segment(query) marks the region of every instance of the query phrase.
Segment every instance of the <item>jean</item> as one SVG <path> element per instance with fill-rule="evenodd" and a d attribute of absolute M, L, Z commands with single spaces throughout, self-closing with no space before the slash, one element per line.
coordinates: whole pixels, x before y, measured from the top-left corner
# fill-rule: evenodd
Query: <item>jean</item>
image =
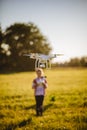
<path fill-rule="evenodd" d="M 38 115 L 42 115 L 43 109 L 43 107 L 44 95 L 37 95 L 39 96 L 35 96 L 36 104 L 36 114 Z"/>

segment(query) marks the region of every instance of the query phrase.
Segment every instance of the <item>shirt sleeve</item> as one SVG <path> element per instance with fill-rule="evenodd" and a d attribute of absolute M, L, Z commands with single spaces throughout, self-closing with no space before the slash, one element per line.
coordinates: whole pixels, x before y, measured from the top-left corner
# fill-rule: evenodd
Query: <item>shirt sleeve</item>
<path fill-rule="evenodd" d="M 32 87 L 34 90 L 37 86 L 36 80 L 34 79 L 32 83 Z"/>

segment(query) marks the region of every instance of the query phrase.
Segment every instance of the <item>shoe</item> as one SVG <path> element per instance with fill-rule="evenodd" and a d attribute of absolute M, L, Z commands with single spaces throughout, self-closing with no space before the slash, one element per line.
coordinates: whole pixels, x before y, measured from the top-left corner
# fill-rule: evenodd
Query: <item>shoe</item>
<path fill-rule="evenodd" d="M 43 112 L 42 107 L 39 112 L 40 114 L 41 117 L 43 114 Z"/>
<path fill-rule="evenodd" d="M 40 112 L 40 116 L 43 116 L 42 112 Z"/>
<path fill-rule="evenodd" d="M 39 116 L 39 111 L 37 109 L 36 114 L 36 116 Z"/>

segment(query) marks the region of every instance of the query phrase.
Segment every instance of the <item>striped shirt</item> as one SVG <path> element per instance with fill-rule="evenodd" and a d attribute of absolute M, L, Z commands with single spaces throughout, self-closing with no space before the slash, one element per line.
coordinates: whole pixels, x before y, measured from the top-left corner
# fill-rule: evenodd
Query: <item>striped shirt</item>
<path fill-rule="evenodd" d="M 47 88 L 47 82 L 45 78 L 43 77 L 38 78 L 38 77 L 34 79 L 32 84 L 32 88 L 35 90 L 34 93 L 35 97 L 37 95 L 45 95 L 45 88 Z"/>

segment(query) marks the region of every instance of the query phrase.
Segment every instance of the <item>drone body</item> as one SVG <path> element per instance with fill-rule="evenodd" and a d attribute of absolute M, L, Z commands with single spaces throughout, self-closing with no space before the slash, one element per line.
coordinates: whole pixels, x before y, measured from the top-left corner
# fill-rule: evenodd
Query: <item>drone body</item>
<path fill-rule="evenodd" d="M 48 68 L 46 69 L 51 68 L 51 59 L 56 58 L 58 56 L 64 55 L 62 54 L 52 54 L 48 55 L 36 53 L 31 53 L 29 54 L 24 54 L 24 56 L 28 56 L 32 59 L 35 59 L 35 69 L 38 68 Z"/>

